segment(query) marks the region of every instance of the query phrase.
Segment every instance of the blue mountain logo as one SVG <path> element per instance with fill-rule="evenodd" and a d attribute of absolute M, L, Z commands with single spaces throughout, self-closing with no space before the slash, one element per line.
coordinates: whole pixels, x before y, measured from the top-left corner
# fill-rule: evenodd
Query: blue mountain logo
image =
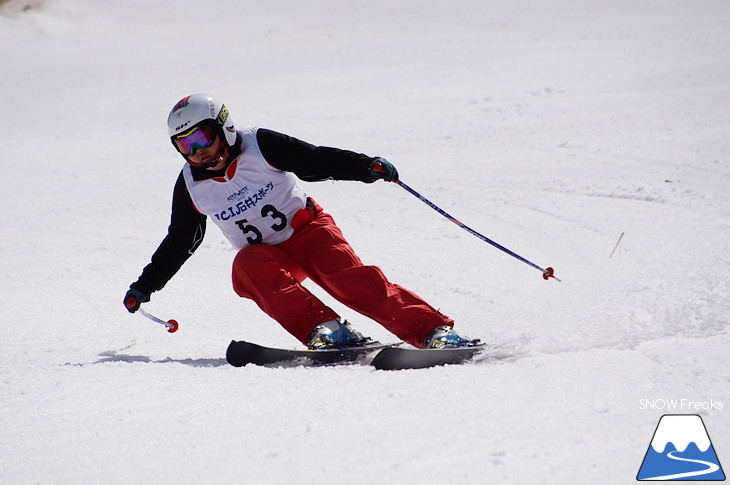
<path fill-rule="evenodd" d="M 637 480 L 642 481 L 696 480 L 707 481 L 724 481 L 726 478 L 701 417 L 697 415 L 664 415 L 660 419 L 637 476 Z"/>

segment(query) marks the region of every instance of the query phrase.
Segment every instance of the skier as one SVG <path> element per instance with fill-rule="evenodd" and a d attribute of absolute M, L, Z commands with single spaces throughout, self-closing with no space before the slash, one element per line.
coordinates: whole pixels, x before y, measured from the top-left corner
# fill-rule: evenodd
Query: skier
<path fill-rule="evenodd" d="M 130 313 L 137 311 L 153 292 L 161 290 L 202 242 L 208 217 L 216 224 L 238 252 L 233 261 L 232 280 L 234 290 L 241 297 L 253 300 L 261 309 L 310 349 L 358 346 L 371 342 L 301 284 L 308 277 L 346 306 L 374 320 L 404 341 L 418 348 L 462 347 L 475 345 L 477 341 L 461 336 L 453 330 L 454 321 L 442 314 L 411 291 L 390 282 L 378 267 L 364 265 L 347 242 L 332 217 L 297 185 L 296 177 L 304 181 L 349 180 L 371 183 L 377 180 L 398 181 L 398 171 L 388 160 L 334 148 L 315 146 L 283 134 L 263 128 L 236 129 L 228 109 L 216 98 L 208 94 L 194 94 L 179 101 L 169 114 L 167 123 L 171 142 L 186 161 L 174 187 L 171 220 L 168 232 L 137 281 L 131 284 L 122 302 Z"/>

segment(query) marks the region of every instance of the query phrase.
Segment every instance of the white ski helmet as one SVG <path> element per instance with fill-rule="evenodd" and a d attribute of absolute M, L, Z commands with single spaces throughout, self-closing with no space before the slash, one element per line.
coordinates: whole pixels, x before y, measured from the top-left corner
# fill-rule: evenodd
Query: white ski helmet
<path fill-rule="evenodd" d="M 168 131 L 171 141 L 177 135 L 198 125 L 210 125 L 215 127 L 224 138 L 228 147 L 233 147 L 236 141 L 237 133 L 228 110 L 222 102 L 210 94 L 193 94 L 182 99 L 173 107 L 167 119 Z"/>

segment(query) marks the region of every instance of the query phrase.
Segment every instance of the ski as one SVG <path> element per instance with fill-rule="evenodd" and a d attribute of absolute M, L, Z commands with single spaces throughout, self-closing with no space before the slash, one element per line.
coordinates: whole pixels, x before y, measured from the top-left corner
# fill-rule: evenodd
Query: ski
<path fill-rule="evenodd" d="M 485 349 L 485 344 L 475 346 L 437 349 L 423 349 L 392 347 L 381 350 L 372 361 L 371 365 L 380 370 L 388 370 L 419 369 L 451 364 L 462 364 L 469 361 Z"/>
<path fill-rule="evenodd" d="M 304 350 L 288 349 L 268 347 L 244 341 L 231 341 L 226 352 L 226 358 L 228 363 L 236 367 L 240 367 L 250 364 L 273 367 L 320 366 L 326 366 L 361 363 L 367 359 L 372 353 L 395 346 L 401 343 L 385 344 L 375 341 L 363 346 L 330 349 Z"/>

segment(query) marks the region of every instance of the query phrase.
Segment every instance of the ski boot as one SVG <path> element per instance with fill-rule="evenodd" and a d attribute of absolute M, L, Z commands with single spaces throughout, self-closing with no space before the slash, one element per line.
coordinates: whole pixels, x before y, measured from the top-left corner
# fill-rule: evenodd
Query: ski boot
<path fill-rule="evenodd" d="M 448 326 L 440 326 L 433 330 L 426 339 L 424 346 L 425 349 L 439 349 L 446 348 L 469 347 L 473 347 L 479 345 L 480 340 L 461 336 Z"/>
<path fill-rule="evenodd" d="M 364 336 L 353 328 L 347 321 L 339 319 L 335 319 L 319 324 L 313 329 L 308 338 L 308 348 L 312 350 L 327 349 L 363 346 L 373 342 L 370 338 Z"/>

